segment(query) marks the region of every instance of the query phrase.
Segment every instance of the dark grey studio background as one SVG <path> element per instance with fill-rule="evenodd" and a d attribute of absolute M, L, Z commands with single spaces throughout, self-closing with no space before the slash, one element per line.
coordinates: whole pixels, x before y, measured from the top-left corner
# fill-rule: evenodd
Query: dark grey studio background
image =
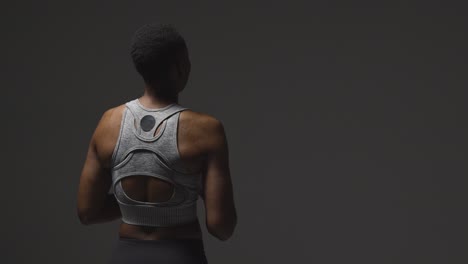
<path fill-rule="evenodd" d="M 3 113 L 2 136 L 5 149 L 2 154 L 2 263 L 105 263 L 116 238 L 119 221 L 91 226 L 80 226 L 76 213 L 76 197 L 79 177 L 90 137 L 104 110 L 142 95 L 143 83 L 131 64 L 128 47 L 132 33 L 144 23 L 155 22 L 173 23 L 187 39 L 192 63 L 190 82 L 179 98 L 181 104 L 223 120 L 229 141 L 231 170 L 239 219 L 235 235 L 227 242 L 218 242 L 203 229 L 207 255 L 211 263 L 467 263 L 467 113 L 467 19 L 464 6 L 432 1 L 416 5 L 394 1 L 383 4 L 344 1 L 325 4 L 278 1 L 213 2 L 187 1 L 96 1 L 89 3 L 78 1 L 30 1 L 2 4 L 2 101 Z M 204 223 L 203 207 L 200 202 L 200 217 Z"/>

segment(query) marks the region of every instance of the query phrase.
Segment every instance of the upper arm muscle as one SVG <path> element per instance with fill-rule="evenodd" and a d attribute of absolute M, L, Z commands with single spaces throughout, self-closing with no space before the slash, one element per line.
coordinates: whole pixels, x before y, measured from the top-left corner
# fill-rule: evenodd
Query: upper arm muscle
<path fill-rule="evenodd" d="M 227 140 L 222 123 L 217 120 L 208 126 L 210 127 L 208 135 L 209 139 L 207 145 L 207 150 L 204 169 L 203 168 L 204 188 L 204 199 L 206 214 L 206 220 L 208 225 L 221 225 L 227 221 L 229 222 L 235 215 L 232 181 L 231 180 L 229 165 L 229 157 Z"/>
<path fill-rule="evenodd" d="M 104 133 L 107 128 L 107 124 L 112 112 L 111 110 L 107 110 L 103 115 L 93 134 L 89 144 L 86 159 L 80 177 L 78 193 L 78 202 L 77 207 L 80 217 L 84 217 L 96 214 L 103 206 L 107 196 L 111 183 L 110 170 L 104 166 L 102 161 L 99 158 L 97 150 L 97 139 Z"/>

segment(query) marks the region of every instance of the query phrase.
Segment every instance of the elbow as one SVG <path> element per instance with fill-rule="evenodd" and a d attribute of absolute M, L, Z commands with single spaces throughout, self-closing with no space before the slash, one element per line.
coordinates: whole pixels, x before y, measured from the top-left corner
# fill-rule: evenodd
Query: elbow
<path fill-rule="evenodd" d="M 207 228 L 208 232 L 219 240 L 221 241 L 225 241 L 232 237 L 234 231 L 237 224 L 237 217 L 233 217 L 232 219 L 222 221 L 224 220 L 207 221 Z"/>
<path fill-rule="evenodd" d="M 233 232 L 223 232 L 225 233 L 220 233 L 216 235 L 216 238 L 221 241 L 226 241 L 230 238 L 232 237 Z"/>
<path fill-rule="evenodd" d="M 82 215 L 79 215 L 78 217 L 81 224 L 84 225 L 88 225 L 90 224 L 87 217 Z"/>
<path fill-rule="evenodd" d="M 79 209 L 77 211 L 78 218 L 80 222 L 82 225 L 86 225 L 86 226 L 91 224 L 89 214 L 86 212 Z"/>

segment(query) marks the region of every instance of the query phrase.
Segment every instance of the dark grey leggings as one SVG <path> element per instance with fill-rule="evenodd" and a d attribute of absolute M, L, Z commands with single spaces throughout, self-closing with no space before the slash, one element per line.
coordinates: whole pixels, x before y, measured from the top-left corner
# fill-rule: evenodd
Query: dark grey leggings
<path fill-rule="evenodd" d="M 143 240 L 118 237 L 118 238 L 114 245 L 108 264 L 192 264 L 208 264 L 205 254 L 203 241 L 199 239 L 169 240 Z"/>

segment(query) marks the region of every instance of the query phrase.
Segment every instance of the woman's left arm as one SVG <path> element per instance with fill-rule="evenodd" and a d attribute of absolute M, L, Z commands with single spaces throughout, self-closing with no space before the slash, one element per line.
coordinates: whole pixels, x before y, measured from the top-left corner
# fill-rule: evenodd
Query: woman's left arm
<path fill-rule="evenodd" d="M 86 160 L 81 173 L 78 191 L 78 196 L 77 211 L 80 222 L 85 225 L 111 221 L 121 217 L 121 213 L 114 194 L 108 192 L 112 183 L 112 179 L 110 169 L 103 165 L 103 162 L 98 158 L 96 139 L 101 135 L 105 134 L 106 123 L 107 123 L 112 113 L 112 110 L 108 110 L 103 115 L 90 141 L 88 148 Z"/>

